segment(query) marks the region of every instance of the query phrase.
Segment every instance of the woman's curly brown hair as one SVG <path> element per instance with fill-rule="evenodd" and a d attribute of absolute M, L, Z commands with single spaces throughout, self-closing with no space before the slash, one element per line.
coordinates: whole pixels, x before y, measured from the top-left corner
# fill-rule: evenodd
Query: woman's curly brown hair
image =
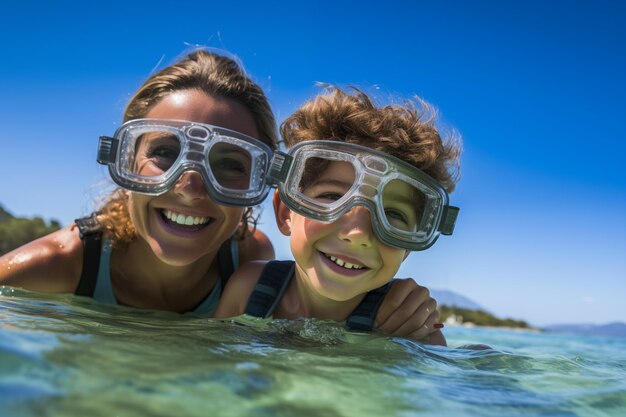
<path fill-rule="evenodd" d="M 124 114 L 124 122 L 143 117 L 159 102 L 166 96 L 178 91 L 195 89 L 203 92 L 210 96 L 222 97 L 232 99 L 243 105 L 251 114 L 255 120 L 260 140 L 275 150 L 278 142 L 275 118 L 262 88 L 250 79 L 242 67 L 233 59 L 203 49 L 199 49 L 188 54 L 178 62 L 165 68 L 151 76 L 140 88 L 130 100 Z M 98 211 L 98 219 L 106 231 L 113 239 L 114 244 L 128 243 L 134 239 L 136 233 L 128 209 L 128 192 L 117 188 L 108 197 L 103 205 Z M 257 219 L 253 216 L 252 208 L 247 208 L 244 213 L 240 227 L 235 235 L 236 239 L 242 239 L 256 228 Z"/>
<path fill-rule="evenodd" d="M 334 140 L 366 146 L 386 153 L 401 159 L 423 171 L 435 179 L 449 192 L 453 191 L 459 178 L 461 148 L 459 135 L 454 132 L 443 139 L 435 126 L 436 118 L 436 110 L 428 103 L 417 97 L 413 100 L 406 101 L 405 105 L 396 105 L 376 106 L 367 94 L 356 88 L 351 88 L 352 92 L 347 92 L 336 86 L 325 87 L 324 93 L 305 103 L 281 124 L 281 133 L 287 148 L 303 141 L 319 139 Z"/>

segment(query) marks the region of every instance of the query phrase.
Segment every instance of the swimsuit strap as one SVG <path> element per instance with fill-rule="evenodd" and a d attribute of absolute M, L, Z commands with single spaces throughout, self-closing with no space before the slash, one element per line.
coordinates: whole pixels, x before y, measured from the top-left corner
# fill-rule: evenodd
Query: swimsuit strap
<path fill-rule="evenodd" d="M 270 261 L 265 266 L 249 299 L 245 312 L 245 314 L 252 316 L 266 318 L 270 317 L 284 293 L 294 274 L 295 266 L 295 261 Z"/>
<path fill-rule="evenodd" d="M 238 258 L 239 253 L 237 241 L 231 238 L 230 238 L 219 247 L 218 254 L 218 265 L 221 284 L 221 288 L 225 288 L 227 282 L 230 277 L 238 266 L 239 261 Z"/>
<path fill-rule="evenodd" d="M 376 289 L 369 291 L 362 301 L 346 320 L 346 324 L 350 330 L 371 331 L 373 328 L 375 318 L 379 308 L 383 300 L 392 284 L 393 280 Z"/>
<path fill-rule="evenodd" d="M 264 267 L 249 299 L 246 309 L 245 314 L 256 317 L 269 318 L 278 304 L 295 272 L 295 261 L 270 261 Z M 393 281 L 367 293 L 364 298 L 346 320 L 346 325 L 350 330 L 371 331 L 379 308 Z"/>
<path fill-rule="evenodd" d="M 99 263 L 102 243 L 102 226 L 98 223 L 95 212 L 91 216 L 80 218 L 75 220 L 76 225 L 78 226 L 80 238 L 83 243 L 83 265 L 80 280 L 76 290 L 74 294 L 92 297 L 95 289 L 98 276 Z"/>

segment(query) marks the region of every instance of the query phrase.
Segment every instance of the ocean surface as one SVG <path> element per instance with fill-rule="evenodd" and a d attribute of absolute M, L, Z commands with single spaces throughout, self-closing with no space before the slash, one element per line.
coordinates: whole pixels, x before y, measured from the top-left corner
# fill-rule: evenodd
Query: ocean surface
<path fill-rule="evenodd" d="M 272 321 L 243 317 L 227 321 L 101 305 L 89 299 L 67 295 L 46 295 L 0 287 L 0 416 L 26 416 L 301 416 L 560 416 L 626 416 L 626 338 L 586 337 L 564 334 L 479 328 L 445 327 L 449 348 L 422 345 L 405 339 L 346 332 L 340 324 L 318 320 Z M 471 343 L 485 343 L 493 348 L 477 351 L 462 348 Z"/>

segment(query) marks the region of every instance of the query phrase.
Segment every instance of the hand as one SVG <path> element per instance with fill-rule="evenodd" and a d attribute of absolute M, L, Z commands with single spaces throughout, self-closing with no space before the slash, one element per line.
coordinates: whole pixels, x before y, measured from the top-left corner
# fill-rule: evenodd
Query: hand
<path fill-rule="evenodd" d="M 446 345 L 445 338 L 439 328 L 435 328 L 435 324 L 439 324 L 439 314 L 436 301 L 431 297 L 428 289 L 417 284 L 412 278 L 394 280 L 392 286 L 382 302 L 375 321 L 375 327 L 380 331 L 388 335 L 404 337 L 421 341 L 432 344 Z"/>

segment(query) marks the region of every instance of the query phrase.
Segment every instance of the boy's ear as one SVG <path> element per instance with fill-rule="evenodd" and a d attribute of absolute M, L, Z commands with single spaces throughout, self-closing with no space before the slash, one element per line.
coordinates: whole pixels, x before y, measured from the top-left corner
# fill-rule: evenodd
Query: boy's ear
<path fill-rule="evenodd" d="M 291 236 L 291 218 L 290 216 L 291 212 L 282 201 L 279 194 L 279 190 L 275 190 L 273 198 L 273 204 L 276 222 L 278 228 L 284 236 Z"/>

